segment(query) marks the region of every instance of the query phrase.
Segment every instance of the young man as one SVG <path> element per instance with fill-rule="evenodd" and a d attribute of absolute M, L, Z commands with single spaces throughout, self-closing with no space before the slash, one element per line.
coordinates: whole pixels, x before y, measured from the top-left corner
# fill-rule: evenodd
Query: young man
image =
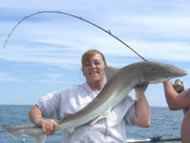
<path fill-rule="evenodd" d="M 190 111 L 186 109 L 190 107 L 190 88 L 184 90 L 178 93 L 177 91 L 176 93 L 175 87 L 173 87 L 170 81 L 167 81 L 163 83 L 164 87 L 165 94 L 166 100 L 170 109 L 173 110 L 178 110 L 183 109 L 184 111 L 184 117 L 181 128 L 181 137 L 182 143 L 189 143 L 190 141 L 190 135 L 189 137 L 190 129 Z"/>
<path fill-rule="evenodd" d="M 44 97 L 33 107 L 29 113 L 29 117 L 33 123 L 42 128 L 43 132 L 48 135 L 52 135 L 58 126 L 57 122 L 53 119 L 63 119 L 66 115 L 75 113 L 83 108 L 91 102 L 98 94 L 104 87 L 105 83 L 104 76 L 104 70 L 106 63 L 104 56 L 100 51 L 94 50 L 88 50 L 82 57 L 82 72 L 86 79 L 86 82 L 82 84 L 66 90 L 54 92 Z M 136 95 L 140 97 L 137 101 L 133 100 L 128 96 L 111 110 L 105 117 L 98 120 L 96 120 L 77 128 L 71 133 L 64 131 L 64 135 L 63 142 L 66 143 L 125 143 L 127 138 L 126 135 L 126 125 L 132 123 L 143 127 L 147 127 L 151 124 L 150 113 L 150 109 L 144 93 L 147 87 L 140 87 L 135 89 Z"/>

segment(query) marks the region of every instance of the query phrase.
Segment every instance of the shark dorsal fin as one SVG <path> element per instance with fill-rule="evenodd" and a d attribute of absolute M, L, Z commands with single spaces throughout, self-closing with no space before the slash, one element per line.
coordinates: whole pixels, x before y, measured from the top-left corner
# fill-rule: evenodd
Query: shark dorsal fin
<path fill-rule="evenodd" d="M 105 67 L 105 73 L 107 81 L 108 81 L 114 76 L 115 76 L 116 73 L 119 73 L 117 72 L 121 70 L 119 68 L 111 67 Z"/>

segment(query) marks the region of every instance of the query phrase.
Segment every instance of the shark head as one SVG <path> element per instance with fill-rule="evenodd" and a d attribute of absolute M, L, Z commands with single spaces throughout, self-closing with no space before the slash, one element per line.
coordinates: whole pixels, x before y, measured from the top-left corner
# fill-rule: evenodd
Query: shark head
<path fill-rule="evenodd" d="M 173 78 L 184 76 L 187 74 L 184 70 L 179 68 L 175 66 L 170 64 L 166 64 L 157 62 L 143 61 L 145 62 L 138 62 L 124 67 L 120 69 L 115 68 L 111 67 L 106 67 L 105 69 L 106 73 L 106 77 L 108 80 L 108 81 L 114 77 L 115 75 L 120 74 L 121 76 L 121 71 L 125 72 L 125 74 L 123 74 L 123 77 L 126 77 L 127 74 L 131 72 L 135 73 L 135 78 L 139 80 L 139 83 L 143 82 L 154 83 L 159 83 L 164 81 L 169 80 Z"/>
<path fill-rule="evenodd" d="M 173 65 L 169 64 L 160 63 L 156 62 L 151 62 L 148 61 L 144 62 L 138 63 L 143 65 L 140 66 L 145 70 L 141 70 L 145 73 L 142 74 L 146 75 L 143 77 L 146 77 L 146 81 L 150 81 L 152 83 L 157 83 L 161 82 L 175 78 L 180 77 L 187 75 L 187 74 L 184 70 L 177 67 Z"/>

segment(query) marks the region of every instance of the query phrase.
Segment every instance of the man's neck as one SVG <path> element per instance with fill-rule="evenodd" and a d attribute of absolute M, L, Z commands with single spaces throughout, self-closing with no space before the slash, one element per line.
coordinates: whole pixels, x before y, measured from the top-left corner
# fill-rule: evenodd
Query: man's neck
<path fill-rule="evenodd" d="M 89 86 L 93 91 L 98 92 L 102 90 L 104 86 L 104 81 L 96 81 L 98 82 L 88 83 Z"/>

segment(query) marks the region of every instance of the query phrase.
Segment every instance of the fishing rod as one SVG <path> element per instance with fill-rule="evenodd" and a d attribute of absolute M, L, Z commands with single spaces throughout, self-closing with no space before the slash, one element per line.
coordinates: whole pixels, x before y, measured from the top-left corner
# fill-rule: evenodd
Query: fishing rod
<path fill-rule="evenodd" d="M 153 143 L 166 142 L 181 141 L 181 138 L 177 137 L 173 138 L 163 138 L 160 136 L 156 137 L 154 137 L 146 139 L 138 139 L 140 140 L 136 139 L 131 139 L 127 140 L 127 143 Z"/>
<path fill-rule="evenodd" d="M 90 21 L 78 16 L 68 13 L 67 13 L 60 11 L 39 11 L 35 13 L 33 13 L 31 14 L 26 16 L 22 19 L 19 21 L 18 22 L 12 29 L 8 35 L 7 38 L 4 43 L 3 48 L 5 48 L 11 36 L 15 30 L 22 22 L 31 17 L 36 15 L 43 14 L 60 14 L 65 15 L 76 18 L 77 19 L 81 20 L 90 24 L 103 31 L 117 40 L 121 43 L 125 45 L 127 47 L 132 51 L 143 60 L 146 61 L 148 61 L 136 51 L 131 47 L 123 41 L 113 34 L 112 34 L 110 30 L 106 30 L 98 25 Z"/>

